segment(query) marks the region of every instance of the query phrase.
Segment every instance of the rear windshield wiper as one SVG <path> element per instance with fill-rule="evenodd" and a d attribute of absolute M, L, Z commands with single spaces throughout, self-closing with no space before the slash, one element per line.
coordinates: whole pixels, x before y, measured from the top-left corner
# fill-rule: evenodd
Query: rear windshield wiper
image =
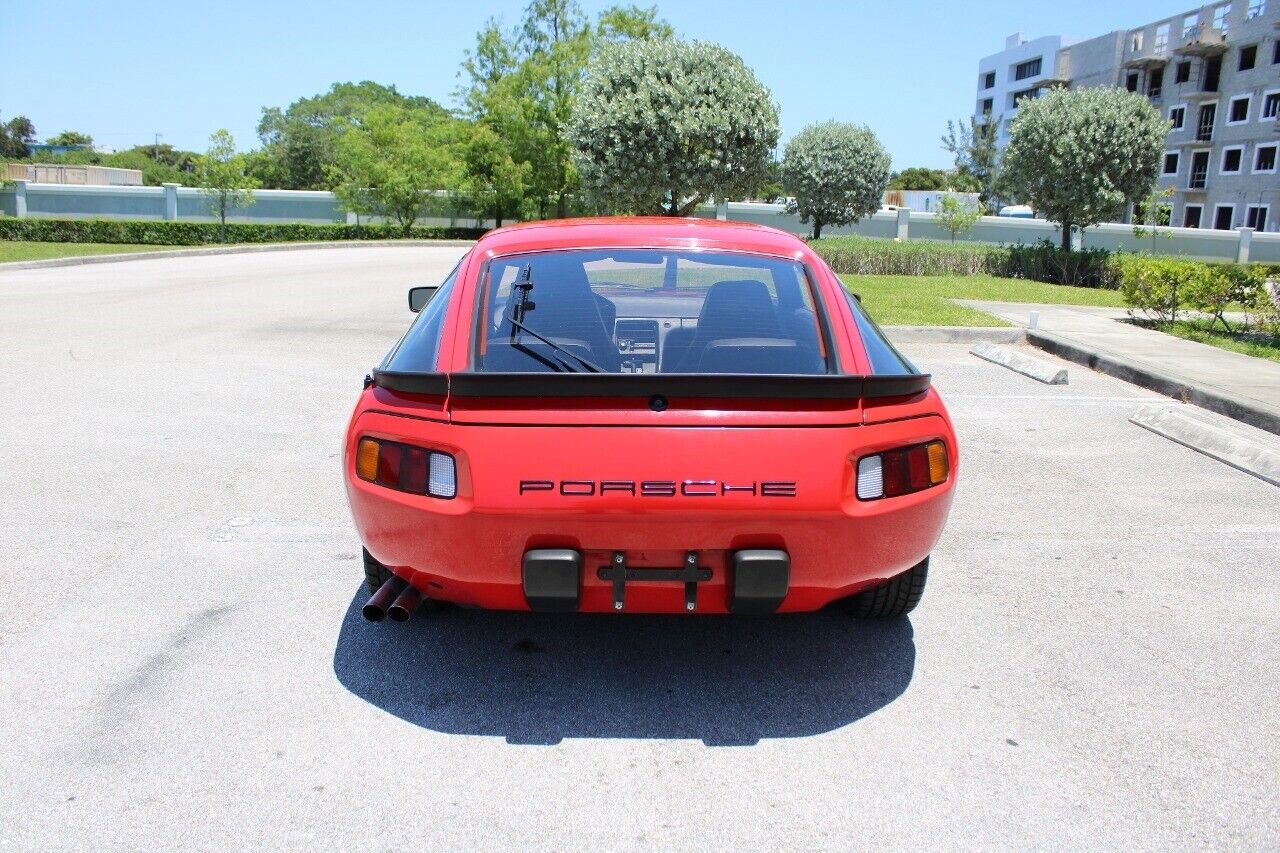
<path fill-rule="evenodd" d="M 519 341 L 519 332 L 523 331 L 547 346 L 553 351 L 553 355 L 565 372 L 581 372 L 563 357 L 574 359 L 588 372 L 597 373 L 604 372 L 600 366 L 545 337 L 524 323 L 524 318 L 528 310 L 535 308 L 535 304 L 528 299 L 533 286 L 531 279 L 531 264 L 526 264 L 519 280 L 513 287 L 519 295 L 513 300 L 512 308 L 508 313 L 507 320 L 513 325 L 510 340 L 511 345 L 544 362 L 558 372 L 562 372 L 533 350 Z"/>

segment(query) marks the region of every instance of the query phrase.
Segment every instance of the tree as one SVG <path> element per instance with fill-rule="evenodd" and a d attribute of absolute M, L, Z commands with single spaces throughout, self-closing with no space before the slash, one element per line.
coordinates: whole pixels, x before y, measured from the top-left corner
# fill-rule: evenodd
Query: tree
<path fill-rule="evenodd" d="M 100 165 L 141 171 L 144 185 L 158 186 L 164 183 L 176 183 L 192 186 L 198 185 L 196 167 L 201 155 L 194 152 L 175 150 L 171 145 L 161 145 L 159 157 L 154 153 L 157 146 L 148 145 L 135 147 L 124 151 L 108 154 L 86 149 L 73 149 L 66 152 L 41 154 L 41 160 L 54 164 L 81 165 Z"/>
<path fill-rule="evenodd" d="M 510 148 L 498 134 L 485 124 L 472 125 L 462 153 L 466 174 L 465 185 L 477 209 L 484 215 L 494 218 L 496 227 L 501 227 L 505 218 L 517 216 L 523 202 L 530 166 L 527 162 L 517 162 L 513 160 Z"/>
<path fill-rule="evenodd" d="M 657 10 L 618 5 L 603 10 L 593 27 L 573 0 L 532 0 L 519 26 L 506 33 L 498 20 L 490 18 L 477 36 L 475 46 L 467 52 L 458 75 L 465 81 L 457 94 L 467 117 L 485 125 L 498 136 L 514 164 L 528 166 L 523 178 L 523 194 L 538 216 L 567 214 L 569 199 L 578 192 L 580 184 L 565 131 L 591 54 L 605 44 L 671 35 L 672 27 L 657 17 Z"/>
<path fill-rule="evenodd" d="M 349 123 L 336 142 L 337 165 L 331 168 L 330 178 L 337 184 L 335 192 L 346 208 L 357 212 L 372 213 L 393 218 L 408 237 L 414 223 L 423 213 L 433 191 L 454 189 L 461 183 L 462 167 L 457 153 L 458 133 L 457 121 L 435 118 L 424 111 L 391 105 L 371 108 L 360 121 Z"/>
<path fill-rule="evenodd" d="M 756 183 L 748 192 L 745 198 L 767 202 L 774 202 L 785 195 L 782 179 L 782 170 L 780 161 L 771 157 L 766 165 L 765 171 Z"/>
<path fill-rule="evenodd" d="M 1001 186 L 1061 227 L 1063 251 L 1071 251 L 1071 228 L 1084 228 L 1117 216 L 1127 204 L 1143 198 L 1156 179 L 1163 147 L 1170 125 L 1144 96 L 1113 87 L 1053 91 L 1037 99 L 1024 100 L 1011 128 L 1011 139 L 1003 154 Z"/>
<path fill-rule="evenodd" d="M 93 143 L 93 138 L 89 135 L 81 132 L 68 130 L 46 140 L 46 144 L 62 146 L 83 146 L 92 147 Z"/>
<path fill-rule="evenodd" d="M 955 185 L 954 173 L 941 169 L 922 167 L 911 167 L 892 174 L 888 186 L 889 190 L 918 190 L 931 191 L 953 189 Z"/>
<path fill-rule="evenodd" d="M 30 156 L 30 150 L 28 146 L 36 141 L 36 133 L 35 128 L 31 121 L 24 116 L 17 116 L 9 121 L 0 124 L 0 157 L 23 159 Z"/>
<path fill-rule="evenodd" d="M 834 121 L 807 126 L 786 145 L 782 167 L 784 185 L 796 201 L 788 203 L 788 211 L 799 214 L 801 222 L 812 222 L 814 239 L 820 238 L 823 226 L 851 224 L 879 209 L 890 174 L 890 156 L 868 127 Z"/>
<path fill-rule="evenodd" d="M 209 137 L 210 146 L 205 155 L 199 158 L 196 174 L 211 211 L 220 218 L 220 242 L 226 242 L 226 220 L 229 209 L 236 207 L 243 207 L 253 203 L 252 189 L 258 185 L 256 181 L 245 173 L 244 158 L 236 154 L 234 138 L 226 129 L 220 129 Z"/>
<path fill-rule="evenodd" d="M 947 194 L 941 198 L 938 209 L 935 213 L 936 222 L 951 234 L 951 242 L 954 244 L 958 234 L 969 232 L 986 212 L 980 200 L 974 204 L 968 204 L 953 195 Z"/>
<path fill-rule="evenodd" d="M 630 40 L 657 39 L 671 39 L 675 37 L 674 28 L 666 21 L 658 17 L 658 10 L 656 6 L 641 8 L 633 6 L 612 6 L 602 11 L 597 19 L 596 32 L 597 41 L 614 43 Z"/>
<path fill-rule="evenodd" d="M 779 133 L 778 111 L 770 94 L 738 56 L 720 46 L 709 43 L 646 39 L 602 46 L 591 63 L 569 130 L 578 169 L 588 192 L 609 207 L 640 212 L 659 212 L 674 216 L 688 215 L 705 200 L 746 194 L 765 178 L 771 150 L 776 146 Z"/>
<path fill-rule="evenodd" d="M 336 83 L 325 93 L 296 100 L 285 109 L 264 107 L 258 130 L 268 161 L 255 162 L 255 174 L 277 180 L 280 187 L 291 189 L 328 189 L 329 170 L 335 165 L 337 140 L 349 122 L 358 121 L 373 107 L 387 105 L 424 111 L 434 118 L 445 118 L 449 113 L 428 97 L 402 95 L 394 86 L 386 86 L 370 81 L 358 83 Z"/>
<path fill-rule="evenodd" d="M 1174 192 L 1172 187 L 1162 189 L 1158 185 L 1153 185 L 1147 195 L 1134 205 L 1133 228 L 1134 236 L 1139 239 L 1148 236 L 1152 239 L 1152 252 L 1155 253 L 1157 237 L 1172 239 L 1172 231 L 1167 230 L 1172 218 L 1172 204 L 1170 200 Z"/>
<path fill-rule="evenodd" d="M 985 116 L 981 121 L 974 117 L 955 122 L 947 121 L 947 132 L 941 139 L 942 147 L 954 156 L 957 179 L 954 189 L 979 192 L 981 204 L 989 207 L 995 204 L 999 152 L 996 144 L 999 125 L 999 117 Z"/>

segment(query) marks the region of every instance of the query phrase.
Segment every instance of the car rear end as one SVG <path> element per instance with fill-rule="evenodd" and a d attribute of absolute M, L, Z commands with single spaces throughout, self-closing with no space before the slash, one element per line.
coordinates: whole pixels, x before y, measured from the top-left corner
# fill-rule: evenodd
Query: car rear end
<path fill-rule="evenodd" d="M 668 613 L 752 613 L 814 610 L 876 586 L 922 564 L 940 536 L 951 504 L 958 458 L 954 434 L 935 389 L 888 344 L 817 259 L 767 252 L 683 247 L 639 250 L 593 247 L 575 256 L 563 249 L 488 255 L 459 270 L 449 306 L 436 307 L 444 319 L 432 364 L 425 364 L 410 333 L 376 373 L 353 414 L 345 450 L 348 498 L 367 554 L 422 596 L 479 607 L 519 610 Z M 587 270 L 576 295 L 558 304 L 567 272 L 576 266 Z"/>

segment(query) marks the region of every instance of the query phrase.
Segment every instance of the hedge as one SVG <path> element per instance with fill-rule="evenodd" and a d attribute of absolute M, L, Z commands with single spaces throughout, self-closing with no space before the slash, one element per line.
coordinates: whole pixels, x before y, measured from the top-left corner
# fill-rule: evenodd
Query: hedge
<path fill-rule="evenodd" d="M 1067 252 L 1046 240 L 1034 245 L 997 245 L 974 243 L 955 244 L 928 240 L 897 241 L 859 236 L 843 236 L 812 241 L 811 245 L 838 273 L 885 275 L 989 275 L 1113 289 L 1119 286 L 1119 273 L 1113 254 L 1103 249 L 1086 249 Z"/>
<path fill-rule="evenodd" d="M 57 219 L 0 217 L 0 240 L 17 240 L 41 242 L 125 244 L 188 246 L 220 243 L 221 226 L 215 222 L 80 219 Z M 226 225 L 226 243 L 266 243 L 316 241 L 420 239 L 476 239 L 488 229 L 432 226 L 414 226 L 408 236 L 400 226 L 380 224 L 365 225 L 288 223 L 270 224 L 232 222 Z"/>

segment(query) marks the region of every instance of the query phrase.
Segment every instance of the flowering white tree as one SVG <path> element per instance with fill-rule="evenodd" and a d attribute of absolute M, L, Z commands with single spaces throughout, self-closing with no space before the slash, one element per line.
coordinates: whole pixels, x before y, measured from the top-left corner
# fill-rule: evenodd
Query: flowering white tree
<path fill-rule="evenodd" d="M 878 210 L 889 181 L 891 161 L 887 152 L 870 129 L 864 126 L 831 121 L 807 126 L 787 144 L 782 164 L 783 187 L 795 200 L 788 203 L 788 211 L 799 214 L 802 223 L 812 222 L 814 239 L 820 238 L 823 226 L 850 224 Z"/>
<path fill-rule="evenodd" d="M 582 184 L 594 199 L 615 210 L 683 216 L 708 199 L 746 195 L 765 178 L 770 151 L 776 146 L 779 133 L 778 111 L 770 94 L 738 56 L 715 44 L 665 39 L 644 39 L 603 46 L 591 61 L 567 131 Z"/>
<path fill-rule="evenodd" d="M 1149 194 L 1157 176 L 1161 154 L 1170 125 L 1142 95 L 1111 87 L 1054 91 L 1039 98 L 1021 101 L 1001 163 L 1001 184 L 1005 193 L 1027 203 L 1062 228 L 1062 249 L 1071 251 L 1071 229 L 1095 225 L 1120 214 L 1128 203 L 1137 202 Z"/>

